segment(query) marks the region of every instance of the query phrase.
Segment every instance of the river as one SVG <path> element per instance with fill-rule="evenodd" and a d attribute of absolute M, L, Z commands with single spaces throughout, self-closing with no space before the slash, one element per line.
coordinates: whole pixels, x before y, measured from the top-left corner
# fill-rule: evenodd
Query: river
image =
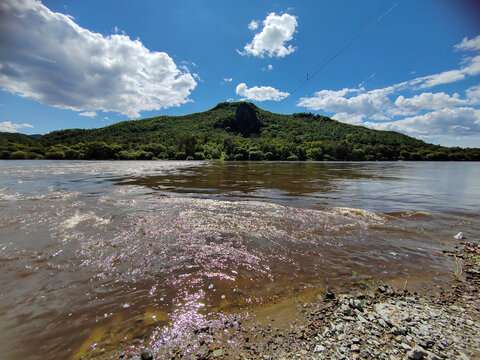
<path fill-rule="evenodd" d="M 0 352 L 4 359 L 66 359 L 104 353 L 122 347 L 188 342 L 188 332 L 223 317 L 243 313 L 280 299 L 297 296 L 304 291 L 321 292 L 329 287 L 372 283 L 377 280 L 394 281 L 422 290 L 448 283 L 456 269 L 455 261 L 438 252 L 454 247 L 459 241 L 454 236 L 461 231 L 468 240 L 478 240 L 480 232 L 480 163 L 441 162 L 377 162 L 367 163 L 313 162 L 87 161 L 0 161 Z"/>

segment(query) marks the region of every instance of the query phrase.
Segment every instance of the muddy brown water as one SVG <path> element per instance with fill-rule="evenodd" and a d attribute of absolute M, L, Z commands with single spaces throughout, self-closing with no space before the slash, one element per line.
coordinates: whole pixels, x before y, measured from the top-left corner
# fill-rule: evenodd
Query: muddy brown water
<path fill-rule="evenodd" d="M 275 162 L 146 162 L 0 161 L 0 352 L 5 359 L 41 359 L 78 358 L 101 347 L 152 346 L 161 342 L 188 342 L 188 331 L 231 316 L 240 316 L 271 302 L 282 302 L 281 314 L 296 313 L 291 298 L 352 282 L 365 283 L 376 280 L 407 282 L 421 289 L 423 285 L 441 285 L 449 281 L 457 265 L 452 260 L 435 252 L 454 247 L 459 242 L 454 237 L 460 230 L 469 239 L 478 239 L 480 232 L 480 163 L 394 162 L 357 163 Z"/>

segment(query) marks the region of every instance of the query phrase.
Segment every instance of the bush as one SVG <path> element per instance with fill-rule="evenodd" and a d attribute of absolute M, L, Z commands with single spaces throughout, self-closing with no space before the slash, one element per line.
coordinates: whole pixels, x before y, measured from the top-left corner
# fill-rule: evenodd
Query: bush
<path fill-rule="evenodd" d="M 176 152 L 175 155 L 175 159 L 178 160 L 186 160 L 187 156 L 185 152 Z"/>
<path fill-rule="evenodd" d="M 204 160 L 205 158 L 205 157 L 204 153 L 200 152 L 195 152 L 193 158 L 195 160 Z M 188 161 L 188 158 L 187 159 Z"/>
<path fill-rule="evenodd" d="M 256 151 L 250 151 L 249 154 L 249 160 L 256 161 L 264 160 L 265 156 L 262 151 L 258 150 L 254 150 Z"/>
<path fill-rule="evenodd" d="M 16 151 L 10 154 L 10 159 L 28 159 L 30 158 L 28 153 L 23 151 Z"/>
<path fill-rule="evenodd" d="M 312 160 L 319 161 L 324 159 L 324 157 L 323 150 L 320 148 L 311 148 L 313 149 L 308 149 L 306 152 L 307 159 Z"/>
<path fill-rule="evenodd" d="M 49 159 L 63 159 L 65 158 L 65 154 L 64 151 L 59 148 L 55 146 L 51 146 L 47 151 L 45 154 L 45 157 Z"/>

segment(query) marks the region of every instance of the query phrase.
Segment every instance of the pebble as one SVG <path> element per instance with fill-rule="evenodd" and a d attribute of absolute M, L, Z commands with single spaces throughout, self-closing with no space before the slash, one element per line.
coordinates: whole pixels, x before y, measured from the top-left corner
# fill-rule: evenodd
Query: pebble
<path fill-rule="evenodd" d="M 424 350 L 419 347 L 415 347 L 407 354 L 408 358 L 408 359 L 415 360 L 421 360 L 426 358 L 427 354 Z"/>
<path fill-rule="evenodd" d="M 224 353 L 223 349 L 217 349 L 213 351 L 212 354 L 213 357 L 216 358 L 220 357 L 224 355 Z"/>
<path fill-rule="evenodd" d="M 144 350 L 141 354 L 141 360 L 153 360 L 153 356 L 151 352 L 148 350 Z"/>
<path fill-rule="evenodd" d="M 358 353 L 360 352 L 360 348 L 357 344 L 353 344 L 350 348 L 351 351 L 354 352 Z"/>

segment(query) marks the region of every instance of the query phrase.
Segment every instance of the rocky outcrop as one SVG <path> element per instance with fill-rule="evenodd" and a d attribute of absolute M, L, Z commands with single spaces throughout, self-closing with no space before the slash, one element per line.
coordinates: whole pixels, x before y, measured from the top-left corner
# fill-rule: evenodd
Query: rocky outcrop
<path fill-rule="evenodd" d="M 229 131 L 237 134 L 240 133 L 244 137 L 249 137 L 253 134 L 259 134 L 262 125 L 257 116 L 256 106 L 247 102 L 243 102 L 237 105 L 236 110 L 235 116 L 224 120 L 215 125 L 218 127 L 221 127 Z"/>

